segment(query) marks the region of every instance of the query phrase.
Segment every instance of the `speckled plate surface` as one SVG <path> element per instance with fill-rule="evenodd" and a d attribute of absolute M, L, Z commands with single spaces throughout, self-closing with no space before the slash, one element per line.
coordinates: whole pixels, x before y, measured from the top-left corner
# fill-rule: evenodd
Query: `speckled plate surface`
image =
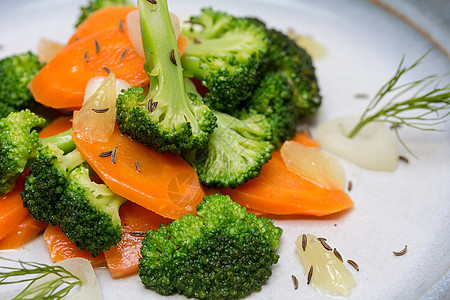
<path fill-rule="evenodd" d="M 355 203 L 354 209 L 321 219 L 305 217 L 275 219 L 276 224 L 284 229 L 279 251 L 280 257 L 279 263 L 273 267 L 273 274 L 261 292 L 252 294 L 248 299 L 326 299 L 331 298 L 306 285 L 305 272 L 296 256 L 294 242 L 297 236 L 304 233 L 327 237 L 330 245 L 337 248 L 345 259 L 352 259 L 360 265 L 360 272 L 353 271 L 357 284 L 350 299 L 449 299 L 450 292 L 448 271 L 450 266 L 450 124 L 446 123 L 438 127 L 446 132 L 423 132 L 402 128 L 401 133 L 405 141 L 420 159 L 415 159 L 402 148 L 401 153 L 409 158 L 409 164 L 403 163 L 392 173 L 367 171 L 342 160 L 348 179 L 353 182 L 353 189 L 349 193 Z M 411 63 L 433 46 L 429 40 L 403 21 L 370 2 L 353 0 L 320 0 L 314 1 L 298 0 L 226 1 L 168 1 L 171 10 L 181 15 L 197 13 L 201 7 L 209 6 L 236 14 L 257 16 L 273 26 L 283 30 L 293 28 L 297 33 L 308 36 L 325 49 L 325 54 L 314 60 L 323 97 L 323 106 L 316 119 L 309 121 L 312 128 L 319 122 L 341 116 L 361 114 L 369 99 L 355 98 L 356 93 L 372 96 L 383 83 L 393 75 L 403 54 L 407 63 Z M 73 25 L 78 14 L 77 6 L 86 2 L 75 0 L 45 0 L 25 1 L 1 0 L 0 5 L 0 56 L 36 49 L 39 38 L 43 37 L 62 42 L 67 41 L 73 31 Z M 169 299 L 144 288 L 136 275 L 120 280 L 112 280 L 107 269 L 101 267 L 96 269 L 105 299 Z M 450 71 L 450 61 L 440 50 L 433 50 L 419 67 L 404 79 L 409 81 L 431 74 L 442 74 Z M 1 256 L 51 263 L 41 237 L 18 250 L 1 252 Z M 407 243 L 408 253 L 399 258 L 391 252 L 401 250 Z M 299 288 L 294 290 L 290 275 L 294 275 L 300 280 Z M 12 294 L 1 288 L 0 299 L 9 298 Z M 442 23 L 436 22 L 440 31 L 448 33 L 448 29 L 439 27 Z M 434 36 L 438 42 L 442 35 L 438 34 Z M 170 298 L 183 299 L 182 295 Z"/>

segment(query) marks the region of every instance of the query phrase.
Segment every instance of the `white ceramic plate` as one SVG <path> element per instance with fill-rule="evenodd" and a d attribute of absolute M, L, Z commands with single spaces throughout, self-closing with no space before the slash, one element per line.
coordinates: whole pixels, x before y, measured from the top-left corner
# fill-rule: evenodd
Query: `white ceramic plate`
<path fill-rule="evenodd" d="M 360 272 L 353 271 L 358 285 L 351 295 L 351 299 L 411 299 L 425 296 L 429 298 L 448 298 L 450 292 L 448 271 L 450 264 L 450 184 L 450 127 L 448 123 L 440 126 L 445 132 L 422 132 L 404 128 L 400 130 L 404 139 L 420 160 L 415 160 L 403 148 L 401 152 L 411 159 L 409 164 L 401 163 L 396 171 L 391 173 L 368 171 L 343 161 L 348 180 L 353 181 L 353 189 L 350 194 L 355 203 L 354 208 L 346 212 L 320 219 L 307 217 L 291 219 L 276 219 L 276 224 L 284 229 L 279 251 L 280 257 L 279 263 L 273 267 L 273 274 L 261 292 L 252 294 L 248 299 L 328 299 L 326 295 L 314 291 L 312 287 L 306 285 L 305 273 L 296 257 L 294 241 L 299 234 L 306 233 L 327 237 L 331 246 L 337 248 L 345 259 L 354 259 L 360 266 Z M 258 16 L 270 25 L 283 30 L 294 28 L 298 33 L 309 36 L 326 49 L 326 55 L 315 63 L 323 97 L 323 106 L 316 119 L 311 121 L 311 127 L 317 122 L 341 116 L 360 114 L 369 100 L 356 99 L 354 95 L 360 93 L 371 95 L 394 73 L 402 56 L 406 55 L 406 62 L 411 63 L 433 46 L 420 34 L 402 21 L 366 1 L 344 0 L 297 1 L 291 0 L 238 1 L 174 0 L 169 2 L 171 10 L 182 15 L 197 13 L 200 7 L 209 6 L 236 14 Z M 39 38 L 44 37 L 62 42 L 67 41 L 73 31 L 73 25 L 78 15 L 78 8 L 85 0 L 45 0 L 25 1 L 1 0 L 0 5 L 0 56 L 36 49 Z M 112 280 L 106 268 L 96 268 L 105 299 L 167 299 L 142 286 L 137 275 L 119 280 Z M 442 74 L 450 70 L 450 61 L 436 49 L 406 80 L 410 81 L 433 73 Z M 0 255 L 12 258 L 50 263 L 46 248 L 40 237 L 19 250 L 0 253 Z M 407 243 L 408 253 L 400 258 L 391 253 L 402 249 Z M 290 275 L 295 275 L 300 283 L 298 290 L 294 290 Z M 9 296 L 0 290 L 0 298 Z M 172 296 L 181 299 L 185 297 Z"/>

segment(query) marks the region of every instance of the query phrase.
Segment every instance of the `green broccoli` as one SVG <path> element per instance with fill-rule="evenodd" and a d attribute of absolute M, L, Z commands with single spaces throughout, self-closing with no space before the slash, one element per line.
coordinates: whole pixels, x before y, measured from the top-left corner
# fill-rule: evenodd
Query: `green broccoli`
<path fill-rule="evenodd" d="M 127 0 L 89 0 L 88 5 L 79 9 L 81 9 L 81 13 L 75 25 L 75 27 L 77 27 L 94 12 L 100 9 L 111 6 L 133 6 L 133 3 Z"/>
<path fill-rule="evenodd" d="M 319 88 L 313 64 L 310 55 L 293 40 L 283 33 L 274 29 L 267 30 L 270 42 L 270 56 L 269 69 L 280 74 L 285 75 L 294 89 L 294 94 L 293 101 L 297 108 L 300 116 L 313 115 L 317 110 L 321 103 L 321 97 L 319 93 Z"/>
<path fill-rule="evenodd" d="M 189 214 L 173 222 L 154 231 L 150 229 L 142 242 L 139 275 L 143 284 L 163 295 L 169 295 L 175 292 L 200 299 L 233 299 L 243 297 L 255 291 L 261 290 L 262 284 L 267 281 L 271 274 L 271 266 L 277 263 L 279 257 L 276 253 L 282 232 L 281 228 L 274 226 L 273 221 L 266 218 L 259 218 L 231 200 L 230 196 L 216 195 L 204 197 L 204 201 L 197 206 L 197 216 Z"/>
<path fill-rule="evenodd" d="M 18 111 L 27 108 L 32 108 L 35 102 L 33 97 L 28 88 L 29 83 L 43 66 L 43 63 L 39 62 L 38 57 L 34 54 L 30 52 L 23 53 L 14 55 L 1 59 L 0 62 L 0 118 L 6 117 L 11 111 Z"/>
<path fill-rule="evenodd" d="M 261 78 L 267 64 L 268 52 L 268 38 L 264 27 L 256 25 L 247 19 L 235 17 L 223 12 L 218 12 L 208 8 L 202 10 L 201 14 L 191 18 L 192 27 L 190 31 L 183 31 L 193 40 L 188 45 L 182 56 L 182 62 L 186 76 L 191 76 L 200 80 L 209 90 L 205 97 L 205 103 L 213 109 L 225 112 L 233 112 L 238 105 L 249 97 Z M 202 30 L 193 30 L 198 25 L 202 26 Z"/>
<path fill-rule="evenodd" d="M 236 187 L 248 180 L 258 176 L 260 172 L 262 165 L 268 161 L 271 157 L 271 152 L 274 148 L 270 141 L 272 128 L 263 115 L 254 114 L 246 118 L 241 120 L 222 112 L 215 112 L 217 119 L 218 127 L 210 137 L 210 141 L 206 147 L 188 152 L 184 157 L 189 164 L 197 171 L 200 181 L 204 184 L 215 187 Z"/>
<path fill-rule="evenodd" d="M 120 241 L 122 236 L 121 221 L 119 215 L 119 209 L 126 199 L 113 193 L 105 184 L 98 184 L 92 181 L 89 176 L 89 169 L 81 165 L 70 172 L 67 181 L 61 200 L 57 204 L 57 208 L 60 218 L 59 225 L 62 230 L 76 245 L 79 249 L 85 249 L 90 252 L 93 256 L 97 256 L 101 250 L 106 250 Z"/>
<path fill-rule="evenodd" d="M 24 206 L 28 209 L 30 215 L 37 220 L 54 225 L 60 224 L 59 209 L 57 205 L 64 191 L 68 176 L 71 171 L 86 161 L 76 149 L 69 153 L 64 155 L 63 151 L 53 144 L 49 143 L 39 149 L 39 154 L 35 160 L 30 166 L 31 170 L 30 174 L 25 180 L 22 194 L 21 194 Z"/>
<path fill-rule="evenodd" d="M 285 76 L 279 73 L 268 72 L 262 80 L 250 99 L 245 102 L 245 109 L 240 110 L 240 118 L 246 118 L 248 115 L 259 114 L 265 115 L 272 128 L 271 135 L 271 141 L 276 148 L 280 147 L 283 142 L 295 136 L 298 122 L 298 112 L 293 101 L 293 89 L 288 80 Z"/>
<path fill-rule="evenodd" d="M 66 151 L 76 148 L 72 140 L 70 130 L 58 135 L 52 137 L 39 139 L 37 131 L 32 129 L 37 126 L 44 124 L 46 121 L 27 109 L 19 112 L 13 112 L 6 117 L 0 119 L 0 196 L 11 190 L 19 176 L 26 168 L 30 160 L 34 159 L 38 155 L 38 150 L 43 144 L 52 142 Z"/>
<path fill-rule="evenodd" d="M 143 89 L 139 87 L 131 88 L 117 99 L 117 119 L 121 132 L 128 134 L 133 138 L 144 144 L 154 147 L 156 151 L 178 154 L 197 147 L 203 147 L 209 140 L 209 136 L 216 126 L 214 114 L 202 101 L 201 97 L 192 89 L 186 86 L 190 81 L 184 79 L 177 46 L 176 38 L 171 23 L 166 0 L 158 0 L 155 5 L 147 1 L 137 1 L 141 17 L 141 26 L 146 59 L 144 67 L 150 79 L 150 85 L 148 93 L 144 98 Z"/>

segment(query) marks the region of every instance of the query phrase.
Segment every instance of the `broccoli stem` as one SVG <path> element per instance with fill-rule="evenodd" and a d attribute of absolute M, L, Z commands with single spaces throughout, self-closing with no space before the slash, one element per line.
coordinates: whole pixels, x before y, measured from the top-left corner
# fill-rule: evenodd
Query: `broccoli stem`
<path fill-rule="evenodd" d="M 75 149 L 76 147 L 72 139 L 72 129 L 68 129 L 68 130 L 53 136 L 43 138 L 39 138 L 43 146 L 50 143 L 54 144 L 65 153 L 67 153 Z"/>

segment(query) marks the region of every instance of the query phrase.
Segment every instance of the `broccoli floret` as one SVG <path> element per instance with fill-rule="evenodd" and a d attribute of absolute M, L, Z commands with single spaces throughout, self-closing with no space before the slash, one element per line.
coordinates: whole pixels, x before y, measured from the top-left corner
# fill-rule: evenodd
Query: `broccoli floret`
<path fill-rule="evenodd" d="M 5 194 L 11 190 L 19 176 L 26 168 L 30 162 L 37 156 L 39 148 L 44 144 L 49 143 L 53 143 L 62 149 L 67 152 L 73 150 L 75 146 L 72 140 L 71 134 L 71 130 L 67 131 L 55 136 L 39 139 L 38 132 L 32 128 L 44 124 L 46 121 L 27 109 L 19 112 L 13 112 L 6 117 L 0 119 L 0 195 Z"/>
<path fill-rule="evenodd" d="M 205 103 L 213 109 L 225 112 L 233 112 L 237 105 L 249 97 L 259 81 L 267 64 L 268 53 L 268 38 L 264 27 L 257 25 L 246 19 L 233 16 L 207 8 L 202 10 L 200 15 L 192 17 L 191 22 L 193 26 L 202 26 L 201 30 L 196 30 L 184 31 L 192 40 L 188 45 L 182 56 L 182 62 L 186 76 L 191 76 L 200 80 L 209 90 L 205 97 Z"/>
<path fill-rule="evenodd" d="M 294 94 L 293 101 L 297 108 L 300 115 L 302 116 L 314 114 L 317 110 L 321 103 L 321 97 L 319 93 L 319 88 L 313 64 L 310 55 L 293 40 L 283 33 L 271 28 L 268 32 L 270 43 L 270 60 L 269 65 L 270 70 L 280 73 L 288 78 L 289 82 L 294 89 Z"/>
<path fill-rule="evenodd" d="M 247 106 L 240 112 L 241 118 L 254 114 L 263 114 L 267 119 L 272 128 L 271 135 L 271 141 L 277 148 L 281 146 L 281 143 L 295 136 L 298 120 L 298 112 L 293 101 L 293 89 L 285 76 L 279 73 L 268 72 L 263 79 L 258 87 L 250 98 L 245 104 Z"/>
<path fill-rule="evenodd" d="M 268 161 L 271 157 L 271 152 L 274 148 L 270 141 L 272 129 L 266 118 L 262 115 L 254 114 L 246 118 L 241 120 L 222 112 L 215 112 L 217 119 L 218 127 L 210 137 L 210 141 L 206 147 L 189 152 L 184 156 L 186 160 L 197 171 L 200 181 L 204 184 L 215 187 L 236 187 L 248 180 L 258 176 L 260 172 L 262 165 Z"/>
<path fill-rule="evenodd" d="M 85 249 L 90 252 L 93 256 L 97 256 L 101 250 L 106 250 L 120 241 L 122 236 L 121 221 L 119 215 L 119 209 L 126 199 L 113 193 L 105 184 L 98 184 L 92 181 L 89 176 L 89 169 L 81 165 L 70 172 L 65 188 L 60 200 L 57 204 L 57 209 L 60 217 L 59 226 L 69 239 L 73 241 L 79 249 Z"/>
<path fill-rule="evenodd" d="M 54 144 L 50 143 L 39 149 L 39 154 L 35 160 L 30 166 L 31 170 L 30 174 L 25 180 L 22 194 L 21 194 L 24 206 L 28 209 L 30 215 L 37 220 L 54 225 L 58 225 L 60 221 L 59 212 L 57 205 L 64 191 L 67 182 L 68 174 L 75 168 L 85 162 L 79 151 L 75 149 L 71 153 L 66 154 Z"/>
<path fill-rule="evenodd" d="M 39 62 L 38 57 L 34 54 L 30 52 L 23 53 L 14 55 L 1 59 L 0 62 L 0 118 L 6 117 L 10 112 L 32 107 L 34 103 L 34 99 L 28 88 L 29 83 L 43 66 L 43 63 Z"/>
<path fill-rule="evenodd" d="M 175 292 L 199 299 L 233 299 L 243 297 L 255 291 L 259 291 L 263 283 L 267 281 L 271 274 L 271 266 L 277 263 L 279 257 L 276 252 L 282 232 L 281 228 L 274 226 L 273 221 L 266 218 L 259 218 L 231 200 L 230 196 L 216 195 L 204 197 L 204 201 L 197 206 L 197 216 L 189 214 L 173 222 L 154 231 L 150 229 L 142 242 L 139 274 L 143 284 L 164 295 L 169 295 Z"/>
<path fill-rule="evenodd" d="M 149 93 L 144 97 L 142 88 L 131 88 L 117 99 L 117 119 L 121 132 L 125 133 L 144 144 L 154 147 L 156 151 L 179 154 L 196 147 L 203 147 L 209 140 L 209 136 L 216 126 L 214 114 L 202 101 L 201 97 L 197 94 L 195 90 L 187 86 L 193 83 L 183 77 L 183 70 L 180 62 L 176 39 L 171 23 L 166 1 L 157 1 L 157 5 L 146 1 L 137 1 L 141 17 L 141 26 L 146 59 L 144 67 L 150 79 Z"/>
<path fill-rule="evenodd" d="M 76 25 L 75 23 L 75 27 L 77 27 L 94 12 L 97 10 L 107 7 L 112 6 L 133 6 L 133 3 L 127 0 L 90 0 L 87 6 L 83 7 L 80 8 L 81 12 L 80 16 L 79 16 Z"/>

